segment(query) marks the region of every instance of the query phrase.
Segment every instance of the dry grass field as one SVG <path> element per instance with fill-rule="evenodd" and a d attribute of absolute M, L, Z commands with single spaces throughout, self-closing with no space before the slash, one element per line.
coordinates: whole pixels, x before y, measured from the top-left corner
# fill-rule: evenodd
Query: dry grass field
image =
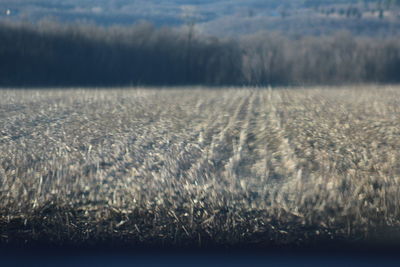
<path fill-rule="evenodd" d="M 0 90 L 0 243 L 98 244 L 103 243 L 176 246 L 297 245 L 334 241 L 350 241 L 399 240 L 400 206 L 400 87 L 359 87 L 289 89 L 225 89 L 215 90 L 203 88 L 184 89 L 46 90 Z"/>

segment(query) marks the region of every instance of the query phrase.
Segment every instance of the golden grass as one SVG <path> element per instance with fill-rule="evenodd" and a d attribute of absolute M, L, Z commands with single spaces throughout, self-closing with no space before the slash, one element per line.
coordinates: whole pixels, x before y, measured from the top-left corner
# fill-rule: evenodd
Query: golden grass
<path fill-rule="evenodd" d="M 203 88 L 182 90 L 50 90 L 40 91 L 2 90 L 0 102 L 0 243 L 40 242 L 80 244 L 106 242 L 121 242 L 129 244 L 195 245 L 300 244 L 326 240 L 367 240 L 397 236 L 400 219 L 400 87 L 359 87 L 264 90 L 258 89 L 234 89 L 208 90 Z"/>

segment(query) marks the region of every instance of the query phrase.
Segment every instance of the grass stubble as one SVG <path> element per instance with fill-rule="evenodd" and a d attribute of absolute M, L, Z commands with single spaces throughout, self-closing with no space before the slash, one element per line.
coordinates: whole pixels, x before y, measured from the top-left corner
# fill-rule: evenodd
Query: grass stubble
<path fill-rule="evenodd" d="M 398 242 L 400 219 L 400 87 L 359 87 L 264 90 L 260 89 L 222 89 L 154 90 L 150 89 L 120 90 L 2 90 L 0 102 L 0 244 L 98 245 L 161 246 L 197 247 L 224 246 L 298 246 L 336 242 Z"/>

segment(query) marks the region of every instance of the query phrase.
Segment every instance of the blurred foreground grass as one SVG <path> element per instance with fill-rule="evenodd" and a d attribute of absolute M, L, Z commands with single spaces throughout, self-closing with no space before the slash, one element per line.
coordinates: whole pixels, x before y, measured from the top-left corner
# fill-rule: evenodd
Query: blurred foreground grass
<path fill-rule="evenodd" d="M 2 90 L 0 102 L 0 242 L 16 244 L 42 242 L 50 244 L 89 244 L 111 243 L 133 245 L 191 246 L 298 245 L 336 241 L 352 241 L 399 240 L 400 206 L 400 87 L 352 87 L 266 90 L 258 89 L 205 89 L 59 90 Z"/>

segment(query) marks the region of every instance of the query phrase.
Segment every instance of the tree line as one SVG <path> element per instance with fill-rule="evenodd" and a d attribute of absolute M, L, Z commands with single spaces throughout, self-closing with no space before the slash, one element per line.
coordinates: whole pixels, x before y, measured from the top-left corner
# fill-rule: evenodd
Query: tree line
<path fill-rule="evenodd" d="M 65 25 L 47 21 L 35 25 L 20 23 L 0 23 L 0 86 L 111 86 L 144 85 L 297 85 L 324 84 L 359 83 L 373 82 L 380 83 L 400 83 L 400 41 L 396 39 L 378 40 L 380 39 L 356 37 L 344 32 L 329 36 L 318 37 L 304 36 L 293 38 L 277 33 L 263 32 L 234 39 L 227 39 L 200 35 L 184 29 L 166 28 L 157 28 L 147 23 L 142 23 L 129 27 L 115 26 L 106 28 L 93 25 Z"/>

